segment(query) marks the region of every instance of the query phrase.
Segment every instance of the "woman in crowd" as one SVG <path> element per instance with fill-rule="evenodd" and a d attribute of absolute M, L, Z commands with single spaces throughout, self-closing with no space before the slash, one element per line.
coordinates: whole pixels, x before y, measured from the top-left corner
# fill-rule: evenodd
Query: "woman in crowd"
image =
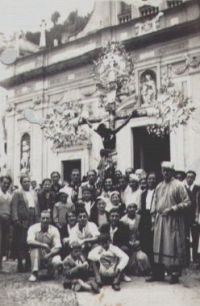
<path fill-rule="evenodd" d="M 111 205 L 110 209 L 115 208 L 119 209 L 121 216 L 125 214 L 126 207 L 125 204 L 121 203 L 120 193 L 117 191 L 113 191 L 110 196 L 110 199 Z"/>
<path fill-rule="evenodd" d="M 106 198 L 110 199 L 111 194 L 113 190 L 113 182 L 112 178 L 108 177 L 110 178 L 106 178 L 104 181 L 103 188 L 101 194 L 101 196 Z"/>
<path fill-rule="evenodd" d="M 41 186 L 41 190 L 38 194 L 38 201 L 40 212 L 41 212 L 44 210 L 49 210 L 51 215 L 51 219 L 52 219 L 53 211 L 53 207 L 55 203 L 55 194 L 52 190 L 51 192 L 51 179 L 47 178 L 45 178 L 42 182 Z"/>
<path fill-rule="evenodd" d="M 108 212 L 106 210 L 107 203 L 108 201 L 107 199 L 102 197 L 98 197 L 95 204 L 92 209 L 91 212 L 90 221 L 94 222 L 98 227 L 102 227 L 101 226 L 108 223 L 109 215 L 108 217 Z"/>

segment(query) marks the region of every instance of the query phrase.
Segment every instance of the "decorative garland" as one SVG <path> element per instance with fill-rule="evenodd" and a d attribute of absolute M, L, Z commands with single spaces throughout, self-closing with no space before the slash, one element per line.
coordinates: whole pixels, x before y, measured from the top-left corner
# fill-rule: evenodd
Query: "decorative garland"
<path fill-rule="evenodd" d="M 77 102 L 77 104 L 71 103 L 65 103 L 62 105 L 58 105 L 57 107 L 53 107 L 50 111 L 46 116 L 45 120 L 42 126 L 44 133 L 45 137 L 53 142 L 53 149 L 65 148 L 70 147 L 76 145 L 80 145 L 88 141 L 88 135 L 86 131 L 83 126 L 79 126 L 81 107 Z"/>
<path fill-rule="evenodd" d="M 151 134 L 155 134 L 156 136 L 161 137 L 168 134 L 176 129 L 181 125 L 186 125 L 188 120 L 195 109 L 194 105 L 192 101 L 189 97 L 184 96 L 184 95 L 181 91 L 177 89 L 175 83 L 173 82 L 169 71 L 168 70 L 163 82 L 162 87 L 158 93 L 157 98 L 152 102 L 152 106 L 155 112 L 158 122 L 157 124 L 149 125 L 146 130 Z"/>

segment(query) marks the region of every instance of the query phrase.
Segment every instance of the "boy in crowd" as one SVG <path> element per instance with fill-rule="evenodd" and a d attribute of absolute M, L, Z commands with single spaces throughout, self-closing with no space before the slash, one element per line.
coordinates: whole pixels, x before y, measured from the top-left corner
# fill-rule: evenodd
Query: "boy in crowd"
<path fill-rule="evenodd" d="M 120 291 L 120 284 L 122 276 L 123 271 L 128 264 L 129 258 L 121 249 L 111 243 L 110 238 L 108 234 L 101 234 L 98 241 L 100 245 L 91 250 L 88 256 L 88 258 L 92 263 L 94 273 L 96 282 L 100 287 L 107 284 L 111 284 L 113 289 L 116 291 Z"/>
<path fill-rule="evenodd" d="M 54 207 L 53 208 L 53 221 L 55 225 L 61 232 L 62 228 L 66 226 L 66 214 L 72 211 L 75 211 L 75 207 L 73 203 L 68 202 L 68 194 L 64 192 L 59 192 L 58 197 L 59 197 L 59 201 L 55 203 Z"/>
<path fill-rule="evenodd" d="M 71 289 L 75 291 L 81 291 L 83 290 L 88 291 L 92 291 L 96 293 L 99 293 L 99 289 L 97 284 L 95 282 L 89 281 L 91 282 L 88 281 L 89 273 L 89 265 L 82 252 L 82 248 L 80 243 L 77 241 L 75 241 L 71 243 L 70 248 L 71 246 L 71 251 L 69 255 L 64 259 L 63 263 L 65 279 L 63 285 L 65 289 Z"/>

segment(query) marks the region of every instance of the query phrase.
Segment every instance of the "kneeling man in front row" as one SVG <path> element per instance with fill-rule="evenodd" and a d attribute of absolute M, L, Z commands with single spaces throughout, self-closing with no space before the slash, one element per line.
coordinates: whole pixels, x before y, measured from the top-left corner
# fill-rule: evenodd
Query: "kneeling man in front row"
<path fill-rule="evenodd" d="M 33 282 L 37 280 L 39 270 L 43 268 L 47 268 L 48 272 L 52 275 L 57 267 L 62 266 L 62 262 L 59 253 L 62 247 L 61 242 L 60 235 L 58 229 L 54 226 L 50 224 L 51 217 L 49 211 L 42 211 L 41 216 L 41 222 L 33 225 L 29 227 L 27 238 L 27 242 L 30 249 L 30 253 L 32 274 L 28 280 Z"/>

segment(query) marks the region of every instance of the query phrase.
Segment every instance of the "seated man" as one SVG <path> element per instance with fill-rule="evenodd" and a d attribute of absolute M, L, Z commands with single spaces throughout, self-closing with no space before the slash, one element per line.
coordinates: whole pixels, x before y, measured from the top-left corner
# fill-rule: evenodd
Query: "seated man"
<path fill-rule="evenodd" d="M 96 282 L 100 286 L 108 284 L 112 284 L 112 288 L 117 291 L 121 290 L 120 289 L 120 282 L 122 277 L 122 273 L 124 269 L 127 265 L 130 258 L 121 250 L 118 247 L 111 244 L 110 238 L 108 234 L 102 234 L 99 238 L 98 243 L 99 241 L 100 246 L 95 247 L 94 249 L 89 252 L 88 258 L 92 263 Z"/>
<path fill-rule="evenodd" d="M 47 268 L 49 272 L 54 272 L 56 267 L 58 267 L 62 265 L 61 257 L 58 255 L 62 247 L 61 243 L 60 236 L 58 229 L 52 225 L 50 225 L 51 216 L 49 211 L 45 210 L 41 214 L 41 222 L 33 225 L 29 227 L 27 238 L 27 242 L 30 248 L 31 266 L 32 270 L 32 274 L 29 279 L 29 281 L 34 282 L 37 280 L 38 275 L 38 271 L 42 268 Z"/>
<path fill-rule="evenodd" d="M 70 243 L 76 241 L 80 243 L 86 253 L 90 250 L 93 244 L 97 241 L 99 234 L 99 233 L 98 229 L 95 223 L 91 222 L 88 221 L 88 215 L 85 209 L 81 207 L 77 213 L 77 223 L 71 230 L 69 238 Z"/>

